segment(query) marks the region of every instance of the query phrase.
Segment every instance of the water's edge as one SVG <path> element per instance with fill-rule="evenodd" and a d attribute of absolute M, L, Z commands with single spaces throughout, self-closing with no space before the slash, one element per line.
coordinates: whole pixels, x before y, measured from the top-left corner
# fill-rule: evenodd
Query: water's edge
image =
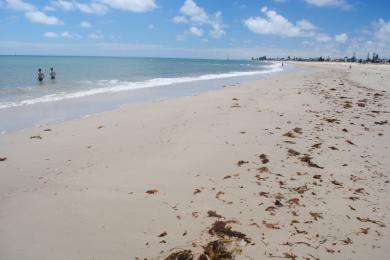
<path fill-rule="evenodd" d="M 26 101 L 9 104 L 0 109 L 0 133 L 3 134 L 34 126 L 38 126 L 80 118 L 93 114 L 114 110 L 132 102 L 146 102 L 200 94 L 207 91 L 220 89 L 224 86 L 231 85 L 237 86 L 242 83 L 259 79 L 267 75 L 294 70 L 293 65 L 283 69 L 280 64 L 271 64 L 269 69 L 262 71 L 236 72 L 220 74 L 211 74 L 194 77 L 188 77 L 164 79 L 156 79 L 145 81 L 140 83 L 134 82 L 130 84 L 119 84 L 113 87 L 97 88 L 91 90 L 69 93 L 50 95 Z"/>

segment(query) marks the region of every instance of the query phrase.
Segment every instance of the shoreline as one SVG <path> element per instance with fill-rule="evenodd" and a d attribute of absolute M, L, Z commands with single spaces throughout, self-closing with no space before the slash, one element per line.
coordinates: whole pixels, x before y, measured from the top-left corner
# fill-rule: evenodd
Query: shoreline
<path fill-rule="evenodd" d="M 201 247 L 215 240 L 230 239 L 230 246 L 238 247 L 241 253 L 236 253 L 235 259 L 256 259 L 305 257 L 311 259 L 388 259 L 390 251 L 386 246 L 390 241 L 389 173 L 390 163 L 387 155 L 390 148 L 389 112 L 390 108 L 388 83 L 390 79 L 390 68 L 359 67 L 350 71 L 344 66 L 316 64 L 310 63 L 301 71 L 267 76 L 259 80 L 196 95 L 156 102 L 132 103 L 116 110 L 96 114 L 90 117 L 25 129 L 0 135 L 0 158 L 7 158 L 0 165 L 0 258 L 13 259 L 163 259 L 173 252 L 190 249 L 197 257 L 205 250 Z M 248 241 L 210 230 L 217 221 L 222 221 L 233 230 L 245 235 Z"/>
<path fill-rule="evenodd" d="M 294 70 L 293 66 L 285 71 L 278 63 L 270 63 L 265 70 L 241 72 L 234 72 L 222 74 L 210 74 L 193 77 L 171 78 L 158 78 L 141 82 L 116 82 L 115 85 L 66 93 L 48 94 L 44 96 L 16 102 L 4 103 L 2 108 L 0 104 L 0 118 L 7 123 L 0 128 L 0 133 L 4 134 L 7 132 L 49 123 L 58 123 L 64 121 L 80 118 L 107 111 L 112 111 L 131 103 L 136 102 L 153 102 L 161 100 L 201 94 L 204 92 L 213 91 L 228 86 L 236 86 L 243 83 L 257 80 L 270 75 Z"/>

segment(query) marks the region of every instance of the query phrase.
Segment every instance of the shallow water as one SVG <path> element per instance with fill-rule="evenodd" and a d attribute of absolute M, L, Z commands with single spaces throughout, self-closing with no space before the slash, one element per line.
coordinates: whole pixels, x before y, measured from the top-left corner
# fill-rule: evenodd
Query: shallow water
<path fill-rule="evenodd" d="M 196 94 L 230 84 L 236 84 L 244 81 L 258 78 L 271 73 L 283 71 L 282 67 L 278 64 L 263 62 L 216 60 L 149 58 L 80 57 L 9 56 L 0 56 L 0 132 L 6 132 L 34 125 L 80 117 L 93 113 L 114 109 L 129 102 L 138 101 L 155 100 Z M 38 83 L 35 78 L 34 72 L 39 67 L 43 69 L 48 78 L 49 67 L 54 67 L 57 73 L 56 80 L 45 79 L 44 83 Z"/>

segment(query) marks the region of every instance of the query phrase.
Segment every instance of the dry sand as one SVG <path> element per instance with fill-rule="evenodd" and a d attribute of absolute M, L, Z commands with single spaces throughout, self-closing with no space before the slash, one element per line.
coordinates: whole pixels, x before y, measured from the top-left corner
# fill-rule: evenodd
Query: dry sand
<path fill-rule="evenodd" d="M 40 259 L 163 259 L 173 252 L 184 250 L 198 257 L 204 250 L 211 256 L 210 241 L 216 241 L 235 259 L 390 259 L 390 216 L 389 188 L 390 164 L 389 154 L 390 138 L 389 117 L 390 66 L 354 65 L 350 72 L 347 65 L 309 63 L 301 71 L 270 76 L 258 81 L 193 96 L 164 101 L 129 105 L 121 109 L 81 119 L 0 135 L 0 178 L 0 260 Z"/>

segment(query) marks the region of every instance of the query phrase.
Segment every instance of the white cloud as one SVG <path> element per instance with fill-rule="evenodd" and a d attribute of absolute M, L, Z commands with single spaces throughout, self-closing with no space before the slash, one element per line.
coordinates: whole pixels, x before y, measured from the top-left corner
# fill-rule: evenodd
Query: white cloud
<path fill-rule="evenodd" d="M 88 4 L 77 2 L 79 1 L 54 0 L 56 1 L 51 1 L 52 6 L 57 7 L 55 8 L 61 9 L 67 11 L 78 10 L 84 13 L 90 14 L 103 15 L 107 13 L 109 8 L 105 5 L 99 3 L 93 2 Z"/>
<path fill-rule="evenodd" d="M 348 0 L 303 0 L 307 3 L 318 7 L 339 7 L 345 9 L 350 9 L 352 6 L 346 1 Z"/>
<path fill-rule="evenodd" d="M 85 21 L 82 21 L 80 24 L 81 27 L 84 28 L 91 28 L 92 26 L 89 22 Z"/>
<path fill-rule="evenodd" d="M 175 23 L 188 23 L 188 19 L 184 16 L 176 16 L 174 17 L 173 17 L 172 21 Z"/>
<path fill-rule="evenodd" d="M 290 21 L 286 18 L 275 11 L 270 10 L 266 7 L 262 7 L 261 11 L 265 16 L 251 17 L 243 21 L 244 25 L 251 31 L 256 34 L 271 35 L 275 35 L 283 37 L 298 37 L 309 38 L 321 43 L 328 43 L 332 41 L 332 37 L 325 33 L 320 32 L 318 28 L 309 21 L 305 19 L 303 19 L 294 23 Z M 335 41 L 339 42 L 346 41 L 348 36 L 346 35 L 338 35 L 334 37 Z"/>
<path fill-rule="evenodd" d="M 194 35 L 199 37 L 203 36 L 203 30 L 195 26 L 192 26 L 189 30 L 190 33 Z"/>
<path fill-rule="evenodd" d="M 25 13 L 26 18 L 30 21 L 34 23 L 37 23 L 49 25 L 63 25 L 64 23 L 56 17 L 54 16 L 49 16 L 42 12 L 38 11 L 29 11 Z"/>
<path fill-rule="evenodd" d="M 184 4 L 181 8 L 180 11 L 181 13 L 190 17 L 191 21 L 202 24 L 207 23 L 208 19 L 209 19 L 207 14 L 206 13 L 203 8 L 199 7 L 193 0 L 186 0 Z"/>
<path fill-rule="evenodd" d="M 36 9 L 34 5 L 21 1 L 23 0 L 5 0 L 6 4 L 7 2 L 7 7 L 14 10 L 21 11 L 32 11 Z"/>
<path fill-rule="evenodd" d="M 272 10 L 268 10 L 268 7 L 262 7 L 261 12 L 267 17 L 250 17 L 243 21 L 245 26 L 251 31 L 257 34 L 269 34 L 282 36 L 287 37 L 293 37 L 302 36 L 304 28 L 300 27 L 299 24 L 295 25 L 287 19 L 276 12 Z M 306 25 L 310 22 L 306 21 L 305 23 Z"/>
<path fill-rule="evenodd" d="M 189 30 L 192 34 L 197 35 L 190 31 L 193 27 L 202 30 L 202 36 L 203 32 L 202 26 L 209 26 L 209 35 L 214 38 L 219 38 L 225 35 L 226 33 L 224 30 L 225 26 L 223 22 L 222 14 L 219 10 L 215 14 L 209 15 L 202 7 L 198 6 L 194 0 L 185 0 L 184 4 L 179 10 L 181 15 L 176 16 L 171 20 L 175 23 L 190 23 L 191 27 Z"/>
<path fill-rule="evenodd" d="M 50 11 L 48 12 L 52 11 L 55 11 L 57 9 L 52 6 L 46 6 L 42 9 L 45 11 Z"/>
<path fill-rule="evenodd" d="M 73 2 L 62 0 L 58 0 L 54 1 L 51 1 L 51 4 L 56 7 L 60 9 L 67 10 L 67 11 L 72 10 L 76 9 L 75 8 Z"/>
<path fill-rule="evenodd" d="M 382 19 L 379 19 L 379 21 L 374 23 L 374 27 L 376 28 L 375 34 L 374 32 L 375 37 L 381 41 L 386 42 L 390 42 L 390 21 L 386 22 Z"/>
<path fill-rule="evenodd" d="M 299 21 L 298 20 L 297 25 L 304 30 L 315 30 L 318 28 L 312 24 L 312 23 L 305 19 L 303 19 Z"/>
<path fill-rule="evenodd" d="M 103 37 L 103 35 L 95 33 L 92 33 L 87 36 L 91 39 L 102 39 Z"/>
<path fill-rule="evenodd" d="M 155 0 L 99 0 L 103 3 L 106 4 L 112 8 L 128 11 L 135 12 L 146 12 L 154 10 L 157 6 L 155 2 Z"/>
<path fill-rule="evenodd" d="M 219 10 L 218 12 L 214 14 L 213 18 L 210 22 L 210 24 L 212 28 L 209 33 L 213 38 L 219 38 L 225 35 L 226 33 L 223 29 L 224 25 L 223 24 L 222 18 L 222 14 Z"/>
<path fill-rule="evenodd" d="M 59 36 L 59 34 L 54 32 L 46 32 L 42 35 L 45 37 L 50 38 L 58 38 Z"/>
<path fill-rule="evenodd" d="M 25 17 L 30 21 L 34 23 L 37 23 L 49 25 L 60 25 L 65 24 L 61 20 L 54 16 L 49 16 L 44 13 L 40 11 L 33 5 L 29 3 L 25 2 L 21 0 L 5 0 L 6 3 L 8 8 L 18 11 L 24 11 L 25 13 Z"/>
<path fill-rule="evenodd" d="M 61 37 L 66 38 L 81 38 L 81 36 L 77 34 L 73 34 L 67 31 L 65 31 L 61 33 L 51 32 L 46 32 L 42 35 L 45 37 L 48 38 L 57 38 Z"/>
<path fill-rule="evenodd" d="M 65 31 L 61 33 L 61 36 L 65 38 L 73 38 L 73 35 L 67 31 Z"/>
<path fill-rule="evenodd" d="M 327 34 L 320 33 L 320 34 L 315 35 L 315 40 L 322 43 L 326 43 L 331 41 L 333 39 Z"/>
<path fill-rule="evenodd" d="M 148 29 L 152 30 L 156 29 L 155 28 L 154 24 L 149 24 L 148 27 Z"/>
<path fill-rule="evenodd" d="M 344 33 L 339 34 L 334 36 L 335 41 L 339 43 L 343 43 L 347 42 L 348 39 L 348 35 Z"/>

